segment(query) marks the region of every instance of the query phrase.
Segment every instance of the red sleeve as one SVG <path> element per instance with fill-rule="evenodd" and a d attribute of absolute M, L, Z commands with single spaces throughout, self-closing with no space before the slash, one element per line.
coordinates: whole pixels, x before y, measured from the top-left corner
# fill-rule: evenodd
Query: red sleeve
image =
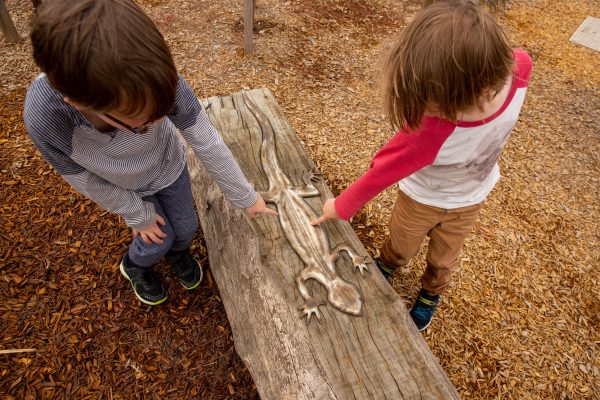
<path fill-rule="evenodd" d="M 527 87 L 531 78 L 532 68 L 532 60 L 528 53 L 521 49 L 515 49 L 513 52 L 515 61 L 515 65 L 513 70 L 514 80 L 515 84 L 517 88 L 522 88 Z"/>
<path fill-rule="evenodd" d="M 409 131 L 401 130 L 375 155 L 371 162 L 370 169 L 361 177 L 341 193 L 335 200 L 335 208 L 339 216 L 346 220 L 350 218 L 369 201 L 381 192 L 393 184 L 432 163 L 435 159 L 441 147 L 450 134 L 454 131 L 455 126 L 452 122 L 432 117 L 426 117 L 422 127 L 415 131 Z"/>

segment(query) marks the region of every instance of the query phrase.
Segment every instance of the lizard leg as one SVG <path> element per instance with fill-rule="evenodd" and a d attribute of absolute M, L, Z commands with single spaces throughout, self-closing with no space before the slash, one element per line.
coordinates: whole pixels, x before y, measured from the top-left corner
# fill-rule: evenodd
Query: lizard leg
<path fill-rule="evenodd" d="M 304 173 L 302 178 L 305 184 L 306 185 L 300 186 L 295 186 L 292 188 L 296 193 L 302 197 L 315 197 L 320 196 L 320 192 L 318 190 L 313 184 L 322 180 L 322 174 L 314 167 L 309 170 Z"/>
<path fill-rule="evenodd" d="M 313 166 L 311 169 L 306 171 L 303 175 L 303 180 L 307 186 L 313 186 L 312 183 L 315 183 L 320 181 L 324 178 L 322 174 L 317 168 Z"/>
<path fill-rule="evenodd" d="M 314 267 L 306 267 L 296 278 L 297 286 L 305 302 L 299 309 L 299 310 L 303 311 L 303 316 L 307 316 L 307 325 L 310 321 L 313 314 L 320 320 L 321 316 L 319 309 L 319 305 L 324 305 L 325 303 L 312 297 L 307 288 L 305 282 L 309 279 L 314 279 L 320 282 L 320 275 Z"/>
<path fill-rule="evenodd" d="M 316 197 L 320 196 L 320 191 L 319 193 L 318 189 L 311 185 L 306 185 L 308 186 L 294 186 L 293 185 L 292 190 L 300 196 L 303 197 Z"/>
<path fill-rule="evenodd" d="M 358 269 L 362 275 L 364 270 L 366 270 L 370 272 L 366 264 L 367 260 L 367 257 L 357 255 L 350 247 L 344 244 L 340 244 L 334 248 L 331 252 L 331 259 L 334 263 L 338 259 L 341 251 L 346 251 L 351 258 L 354 265 L 354 270 Z"/>
<path fill-rule="evenodd" d="M 276 203 L 279 198 L 279 193 L 277 193 L 273 190 L 268 190 L 270 191 L 263 192 L 265 191 L 259 192 L 260 195 L 266 203 Z"/>

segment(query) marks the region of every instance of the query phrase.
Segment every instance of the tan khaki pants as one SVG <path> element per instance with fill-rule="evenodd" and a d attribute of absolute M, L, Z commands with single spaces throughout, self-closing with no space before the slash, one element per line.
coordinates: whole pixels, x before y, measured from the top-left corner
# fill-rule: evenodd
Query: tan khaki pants
<path fill-rule="evenodd" d="M 477 219 L 482 204 L 453 209 L 446 209 L 424 205 L 412 199 L 400 191 L 393 210 L 390 223 L 390 236 L 382 250 L 381 255 L 383 263 L 392 268 L 406 265 L 418 252 L 421 244 L 426 236 L 430 236 L 427 258 L 427 266 L 421 280 L 422 288 L 432 295 L 443 293 L 449 285 L 453 272 L 458 268 L 460 251 L 464 241 Z"/>

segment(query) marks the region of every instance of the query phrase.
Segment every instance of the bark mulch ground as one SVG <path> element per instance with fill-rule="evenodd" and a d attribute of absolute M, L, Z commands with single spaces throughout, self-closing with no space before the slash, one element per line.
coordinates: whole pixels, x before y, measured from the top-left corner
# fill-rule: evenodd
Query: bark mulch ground
<path fill-rule="evenodd" d="M 502 179 L 486 203 L 479 222 L 468 239 L 462 257 L 462 267 L 425 338 L 463 399 L 600 399 L 600 252 L 598 232 L 600 173 L 600 53 L 569 43 L 569 37 L 587 15 L 599 16 L 598 0 L 513 0 L 498 16 L 515 45 L 527 49 L 534 59 L 534 74 L 523 112 L 501 161 Z M 23 127 L 22 110 L 26 87 L 37 74 L 27 41 L 12 46 L 0 37 L 0 333 L 0 397 L 8 399 L 187 399 L 258 399 L 252 378 L 235 352 L 230 329 L 216 286 L 209 275 L 200 289 L 186 294 L 163 264 L 160 268 L 170 289 L 168 304 L 152 308 L 140 305 L 118 271 L 118 261 L 131 236 L 120 220 L 73 192 L 36 152 Z M 336 194 L 366 169 L 371 156 L 392 134 L 383 116 L 376 83 L 379 60 L 408 19 L 419 9 L 420 1 L 372 0 L 262 0 L 257 3 L 254 57 L 242 55 L 242 0 L 148 0 L 140 2 L 165 34 L 180 70 L 201 97 L 230 94 L 246 86 L 271 88 L 310 155 L 323 172 Z M 395 191 L 391 188 L 363 209 L 352 222 L 359 237 L 373 256 L 383 242 Z M 416 293 L 424 256 L 422 252 L 409 266 L 393 275 L 392 285 L 409 303 Z M 5 0 L 20 33 L 25 38 L 33 10 L 29 1 Z M 193 251 L 204 260 L 208 259 L 199 233 Z"/>

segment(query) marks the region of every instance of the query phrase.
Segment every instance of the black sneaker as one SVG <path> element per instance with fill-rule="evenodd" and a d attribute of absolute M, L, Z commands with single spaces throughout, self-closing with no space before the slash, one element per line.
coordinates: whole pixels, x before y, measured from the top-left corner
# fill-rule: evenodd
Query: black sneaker
<path fill-rule="evenodd" d="M 203 271 L 200 262 L 196 259 L 187 251 L 182 254 L 178 254 L 174 252 L 168 253 L 166 257 L 168 261 L 173 268 L 175 273 L 183 287 L 189 290 L 197 288 L 200 284 L 203 278 Z"/>
<path fill-rule="evenodd" d="M 380 258 L 375 258 L 374 261 L 376 265 L 381 272 L 388 281 L 392 273 L 393 273 L 394 269 L 387 266 L 386 266 Z"/>
<path fill-rule="evenodd" d="M 150 305 L 157 305 L 167 301 L 167 292 L 158 276 L 155 272 L 153 267 L 140 267 L 130 265 L 129 257 L 126 253 L 120 264 L 120 270 L 123 276 L 130 281 L 136 296 L 142 303 Z"/>
<path fill-rule="evenodd" d="M 432 318 L 440 299 L 440 295 L 436 295 L 432 296 L 426 293 L 424 289 L 421 289 L 418 297 L 414 305 L 410 311 L 410 315 L 419 331 L 422 331 L 428 328 L 431 323 Z"/>

